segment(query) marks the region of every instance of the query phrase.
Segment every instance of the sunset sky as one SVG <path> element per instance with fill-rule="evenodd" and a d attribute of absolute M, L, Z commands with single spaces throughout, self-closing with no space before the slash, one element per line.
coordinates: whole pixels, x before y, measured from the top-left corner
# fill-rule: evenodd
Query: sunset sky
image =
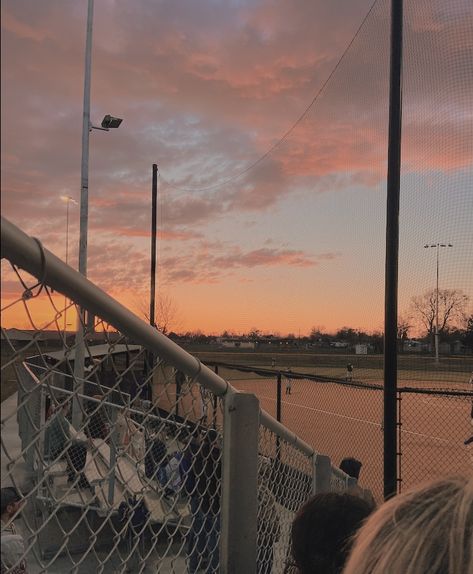
<path fill-rule="evenodd" d="M 333 331 L 346 325 L 367 330 L 382 330 L 383 318 L 389 43 L 389 1 L 363 0 L 95 0 L 90 118 L 98 125 L 106 113 L 123 118 L 121 127 L 108 133 L 93 131 L 90 140 L 88 275 L 92 281 L 138 313 L 146 307 L 149 295 L 151 197 L 151 165 L 159 165 L 158 288 L 174 300 L 178 313 L 175 329 L 218 333 L 224 330 L 307 334 L 314 325 Z M 440 288 L 460 288 L 473 299 L 473 15 L 470 0 L 406 0 L 400 250 L 400 311 L 407 309 L 411 297 L 435 286 L 435 252 L 423 248 L 424 243 L 451 242 L 454 247 L 441 254 Z M 2 5 L 2 214 L 65 259 L 66 207 L 60 195 L 69 195 L 79 202 L 84 61 L 87 0 L 3 0 Z M 70 205 L 69 262 L 77 268 L 79 208 Z M 18 295 L 18 282 L 3 263 L 2 300 L 7 301 Z M 1 325 L 25 327 L 20 318 L 6 313 Z M 366 21 L 323 90 L 324 85 L 366 16 Z"/>

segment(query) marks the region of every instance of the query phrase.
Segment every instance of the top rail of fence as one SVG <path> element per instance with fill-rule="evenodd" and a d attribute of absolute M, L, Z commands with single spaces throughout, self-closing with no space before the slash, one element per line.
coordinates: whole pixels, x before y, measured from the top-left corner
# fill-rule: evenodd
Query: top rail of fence
<path fill-rule="evenodd" d="M 28 235 L 2 216 L 1 228 L 2 258 L 8 259 L 11 263 L 36 277 L 40 283 L 48 286 L 72 299 L 80 306 L 101 317 L 114 327 L 141 342 L 144 347 L 157 354 L 166 361 L 171 362 L 183 372 L 216 395 L 222 396 L 228 393 L 238 393 L 236 389 L 193 356 L 140 318 L 103 291 L 81 274 L 70 267 L 43 246 L 40 241 Z M 265 411 L 261 410 L 260 423 L 309 457 L 316 454 L 313 448 L 275 419 Z"/>

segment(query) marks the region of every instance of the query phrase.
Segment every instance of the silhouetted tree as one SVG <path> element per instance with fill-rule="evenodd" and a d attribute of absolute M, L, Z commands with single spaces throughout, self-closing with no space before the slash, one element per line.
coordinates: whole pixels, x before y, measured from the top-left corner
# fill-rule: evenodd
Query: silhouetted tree
<path fill-rule="evenodd" d="M 456 326 L 458 322 L 465 319 L 465 312 L 469 297 L 460 290 L 443 289 L 438 292 L 439 307 L 438 312 L 439 333 L 445 333 Z M 411 300 L 411 308 L 413 316 L 425 329 L 432 342 L 436 326 L 436 289 L 426 291 L 423 295 L 413 297 Z"/>
<path fill-rule="evenodd" d="M 162 293 L 157 296 L 155 303 L 155 327 L 161 332 L 166 335 L 172 330 L 177 330 L 180 322 L 179 313 L 178 309 L 173 299 L 167 293 Z M 148 322 L 150 319 L 149 304 L 142 300 L 139 306 L 141 313 Z"/>

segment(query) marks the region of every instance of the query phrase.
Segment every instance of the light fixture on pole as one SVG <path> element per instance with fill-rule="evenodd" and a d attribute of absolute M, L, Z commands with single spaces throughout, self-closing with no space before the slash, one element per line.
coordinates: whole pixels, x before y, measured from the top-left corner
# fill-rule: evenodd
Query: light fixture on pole
<path fill-rule="evenodd" d="M 60 199 L 66 203 L 66 231 L 65 254 L 65 260 L 66 266 L 68 263 L 69 239 L 69 207 L 71 202 L 75 205 L 78 205 L 78 202 L 70 196 L 61 196 Z M 65 297 L 64 302 L 65 302 L 64 309 L 64 337 L 67 329 L 67 297 Z"/>
<path fill-rule="evenodd" d="M 92 38 L 93 22 L 94 0 L 88 0 L 85 56 L 82 137 L 81 182 L 80 205 L 79 253 L 78 271 L 87 277 L 87 250 L 88 228 L 88 193 L 89 159 L 89 133 L 94 129 L 105 131 L 119 126 L 123 120 L 109 115 L 105 116 L 100 127 L 92 125 L 90 121 L 91 64 L 92 54 Z M 72 421 L 75 428 L 79 428 L 81 420 L 81 406 L 77 394 L 82 394 L 83 389 L 85 349 L 84 338 L 84 326 L 86 318 L 85 309 L 79 309 L 77 325 L 75 357 L 74 366 L 74 376 L 77 387 L 77 393 L 73 397 Z"/>
<path fill-rule="evenodd" d="M 437 244 L 428 244 L 424 245 L 424 249 L 435 248 L 436 250 L 436 285 L 435 320 L 435 331 L 434 335 L 435 351 L 435 362 L 439 364 L 439 252 L 440 248 L 450 248 L 454 246 L 450 243 L 446 244 L 435 243 Z"/>

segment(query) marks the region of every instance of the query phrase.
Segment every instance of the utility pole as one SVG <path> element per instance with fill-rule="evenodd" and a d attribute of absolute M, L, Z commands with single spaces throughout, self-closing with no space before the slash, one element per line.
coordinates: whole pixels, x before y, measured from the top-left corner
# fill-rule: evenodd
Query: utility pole
<path fill-rule="evenodd" d="M 89 152 L 90 108 L 91 64 L 93 21 L 94 0 L 88 0 L 85 58 L 84 90 L 83 99 L 82 146 L 81 175 L 80 214 L 79 262 L 78 269 L 81 274 L 87 277 L 87 247 L 88 225 L 88 174 Z M 81 401 L 77 395 L 83 394 L 84 380 L 84 362 L 85 354 L 84 329 L 86 318 L 86 310 L 80 307 L 78 316 L 75 351 L 74 370 L 75 391 L 73 396 L 72 423 L 77 431 L 80 427 L 82 416 Z"/>
<path fill-rule="evenodd" d="M 150 285 L 150 297 L 149 320 L 151 326 L 155 327 L 156 325 L 155 311 L 156 293 L 156 279 L 157 257 L 157 190 L 158 168 L 157 164 L 152 164 L 152 208 L 151 231 L 151 252 Z M 150 373 L 151 373 L 154 367 L 154 355 L 151 351 L 147 353 L 146 377 Z"/>
<path fill-rule="evenodd" d="M 150 325 L 155 327 L 155 310 L 156 288 L 156 264 L 157 242 L 157 186 L 158 168 L 157 164 L 153 164 L 152 169 L 152 210 L 151 233 L 151 260 L 150 283 Z"/>
<path fill-rule="evenodd" d="M 388 167 L 387 178 L 386 258 L 385 263 L 385 331 L 384 366 L 384 495 L 386 499 L 396 494 L 397 490 L 397 334 L 399 222 L 401 148 L 402 114 L 402 55 L 403 33 L 403 0 L 391 0 L 390 74 L 389 101 Z"/>

